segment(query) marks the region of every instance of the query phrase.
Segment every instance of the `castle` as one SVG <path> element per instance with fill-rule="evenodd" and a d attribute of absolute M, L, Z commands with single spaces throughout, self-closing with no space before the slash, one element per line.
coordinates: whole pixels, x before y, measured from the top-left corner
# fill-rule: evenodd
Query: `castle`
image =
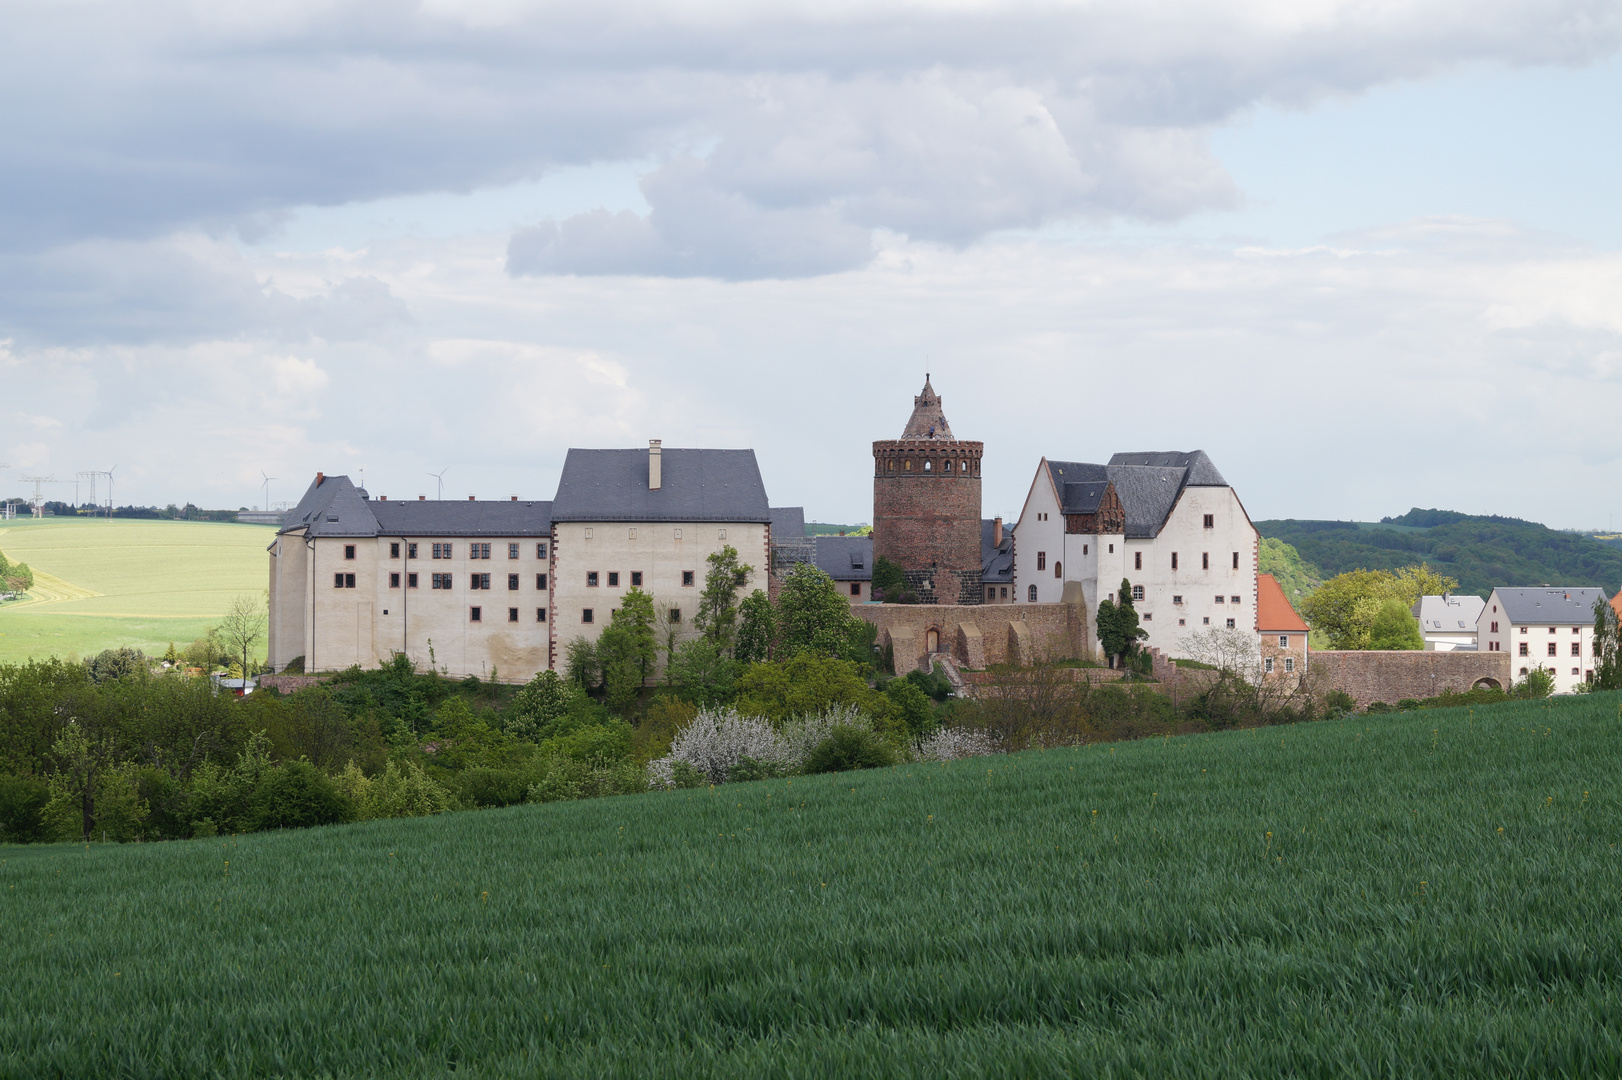
<path fill-rule="evenodd" d="M 731 545 L 750 568 L 742 589 L 766 588 L 797 561 L 815 561 L 909 666 L 945 652 L 972 667 L 1056 650 L 1075 657 L 1098 654 L 1090 615 L 1128 579 L 1149 645 L 1181 655 L 1191 635 L 1213 627 L 1260 633 L 1259 590 L 1278 587 L 1257 573 L 1258 536 L 1235 492 L 1203 451 L 1116 454 L 1103 464 L 1042 458 L 1015 524 L 980 517 L 983 443 L 956 438 L 928 376 L 899 438 L 873 442 L 873 536 L 807 538 L 800 508 L 770 506 L 753 450 L 700 449 L 570 449 L 552 501 L 376 500 L 344 476 L 318 474 L 271 544 L 269 664 L 278 671 L 300 657 L 308 671 L 373 665 L 396 652 L 453 674 L 521 680 L 559 664 L 570 640 L 596 637 L 628 588 L 651 593 L 664 630 L 678 638 L 688 633 L 710 554 Z M 873 602 L 872 565 L 880 556 L 900 566 L 919 605 Z M 1305 639 L 1278 636 L 1278 650 L 1305 657 Z"/>

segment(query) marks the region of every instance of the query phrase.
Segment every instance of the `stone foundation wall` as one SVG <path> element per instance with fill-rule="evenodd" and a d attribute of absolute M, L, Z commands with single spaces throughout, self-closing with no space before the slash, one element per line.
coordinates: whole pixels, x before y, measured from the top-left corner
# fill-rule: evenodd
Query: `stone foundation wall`
<path fill-rule="evenodd" d="M 980 669 L 998 663 L 1026 664 L 1040 655 L 1061 658 L 1091 659 L 1091 632 L 1085 609 L 1076 604 L 1052 603 L 987 606 L 865 604 L 852 606 L 852 613 L 878 627 L 878 645 L 893 645 L 897 673 L 930 668 L 933 655 L 948 654 L 963 668 Z"/>
<path fill-rule="evenodd" d="M 1507 690 L 1512 684 L 1511 655 L 1507 652 L 1368 651 L 1311 651 L 1306 670 L 1315 683 L 1322 678 L 1324 690 L 1342 690 L 1353 697 L 1361 709 L 1374 700 L 1392 704 L 1404 699 L 1430 698 L 1446 690 L 1467 692 L 1483 682 Z"/>
<path fill-rule="evenodd" d="M 317 685 L 323 681 L 323 677 L 312 675 L 262 675 L 257 677 L 258 687 L 268 689 L 273 688 L 284 694 L 290 694 L 302 689 Z"/>

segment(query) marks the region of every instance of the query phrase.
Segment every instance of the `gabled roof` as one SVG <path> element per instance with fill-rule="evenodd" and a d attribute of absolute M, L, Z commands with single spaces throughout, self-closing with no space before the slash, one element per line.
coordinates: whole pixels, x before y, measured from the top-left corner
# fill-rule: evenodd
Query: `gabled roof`
<path fill-rule="evenodd" d="M 813 537 L 815 545 L 815 565 L 837 581 L 871 580 L 872 573 L 873 543 L 871 536 L 823 536 Z"/>
<path fill-rule="evenodd" d="M 552 503 L 548 501 L 475 501 L 424 500 L 395 502 L 373 500 L 368 503 L 381 535 L 430 537 L 475 536 L 504 537 L 545 537 L 551 534 Z"/>
<path fill-rule="evenodd" d="M 1474 594 L 1444 596 L 1434 595 L 1422 596 L 1413 609 L 1424 633 L 1476 633 L 1478 620 L 1487 602 Z"/>
<path fill-rule="evenodd" d="M 1110 459 L 1109 466 L 1147 466 L 1176 468 L 1186 471 L 1186 486 L 1210 486 L 1225 487 L 1229 486 L 1204 451 L 1197 450 L 1189 452 L 1164 451 L 1160 452 L 1137 452 L 1117 453 Z"/>
<path fill-rule="evenodd" d="M 1108 486 L 1109 478 L 1105 466 L 1089 463 L 1047 460 L 1051 483 L 1058 494 L 1061 512 L 1067 514 L 1091 514 L 1096 512 Z"/>
<path fill-rule="evenodd" d="M 780 543 L 792 539 L 806 539 L 804 511 L 803 507 L 769 507 L 772 538 L 774 543 Z"/>
<path fill-rule="evenodd" d="M 1594 607 L 1597 601 L 1608 599 L 1601 588 L 1495 588 L 1493 594 L 1510 622 L 1516 625 L 1578 625 L 1591 624 L 1594 620 Z"/>
<path fill-rule="evenodd" d="M 663 448 L 660 490 L 649 490 L 649 451 L 645 449 L 574 449 L 568 450 L 552 511 L 553 521 L 662 521 L 771 522 L 771 511 L 753 450 Z"/>
<path fill-rule="evenodd" d="M 1266 634 L 1289 633 L 1307 633 L 1310 629 L 1290 604 L 1283 590 L 1274 577 L 1268 574 L 1257 574 L 1257 590 L 1256 627 L 1259 632 Z"/>
<path fill-rule="evenodd" d="M 281 532 L 304 528 L 311 537 L 363 537 L 376 536 L 378 527 L 363 489 L 357 488 L 346 475 L 327 476 L 318 474 L 296 507 L 284 516 Z"/>
<path fill-rule="evenodd" d="M 1013 547 L 1013 527 L 1004 525 L 1003 543 L 999 546 L 994 544 L 995 534 L 995 519 L 983 519 L 981 523 L 982 583 L 1012 583 Z"/>

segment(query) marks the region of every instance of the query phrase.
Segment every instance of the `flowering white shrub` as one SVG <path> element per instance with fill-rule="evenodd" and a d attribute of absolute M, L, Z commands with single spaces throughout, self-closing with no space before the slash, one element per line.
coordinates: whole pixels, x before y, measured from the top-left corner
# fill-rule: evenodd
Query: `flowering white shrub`
<path fill-rule="evenodd" d="M 673 787 L 676 762 L 685 762 L 713 784 L 725 783 L 741 758 L 747 757 L 758 763 L 788 772 L 798 771 L 814 747 L 828 737 L 835 725 L 844 724 L 872 731 L 871 719 L 853 707 L 832 706 L 821 714 L 789 720 L 779 729 L 763 718 L 741 716 L 734 710 L 704 710 L 673 738 L 670 755 L 648 763 L 650 786 Z"/>
<path fill-rule="evenodd" d="M 996 740 L 985 732 L 962 729 L 942 728 L 920 740 L 916 751 L 918 760 L 945 761 L 976 756 L 984 756 L 1000 752 Z"/>

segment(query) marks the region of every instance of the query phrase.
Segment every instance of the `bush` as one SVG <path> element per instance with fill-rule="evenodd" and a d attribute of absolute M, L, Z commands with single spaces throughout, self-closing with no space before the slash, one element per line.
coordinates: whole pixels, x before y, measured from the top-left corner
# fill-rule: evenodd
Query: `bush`
<path fill-rule="evenodd" d="M 803 768 L 806 773 L 827 773 L 888 766 L 895 763 L 895 755 L 891 747 L 874 732 L 849 724 L 838 724 L 807 756 Z"/>
<path fill-rule="evenodd" d="M 1325 694 L 1322 703 L 1323 709 L 1326 716 L 1335 716 L 1348 714 L 1356 711 L 1356 700 L 1348 693 L 1341 690 L 1332 690 Z"/>
<path fill-rule="evenodd" d="M 456 800 L 449 790 L 437 783 L 415 764 L 390 761 L 379 775 L 369 778 L 352 763 L 334 780 L 335 786 L 354 808 L 356 820 L 429 816 L 456 808 Z M 514 802 L 523 801 L 521 792 Z"/>
<path fill-rule="evenodd" d="M 148 663 L 142 651 L 125 647 L 105 650 L 85 662 L 91 682 L 98 684 L 148 673 Z"/>
<path fill-rule="evenodd" d="M 329 778 L 307 761 L 289 763 L 267 771 L 254 788 L 252 802 L 253 827 L 257 829 L 298 828 L 339 823 L 354 819 L 354 808 Z"/>
<path fill-rule="evenodd" d="M 891 680 L 885 687 L 884 693 L 893 706 L 893 716 L 909 741 L 915 742 L 933 731 L 938 722 L 925 692 L 909 674 L 908 678 Z"/>
<path fill-rule="evenodd" d="M 46 837 L 44 812 L 50 796 L 49 787 L 45 782 L 34 778 L 0 774 L 0 842 L 13 843 L 30 843 L 43 841 Z"/>

